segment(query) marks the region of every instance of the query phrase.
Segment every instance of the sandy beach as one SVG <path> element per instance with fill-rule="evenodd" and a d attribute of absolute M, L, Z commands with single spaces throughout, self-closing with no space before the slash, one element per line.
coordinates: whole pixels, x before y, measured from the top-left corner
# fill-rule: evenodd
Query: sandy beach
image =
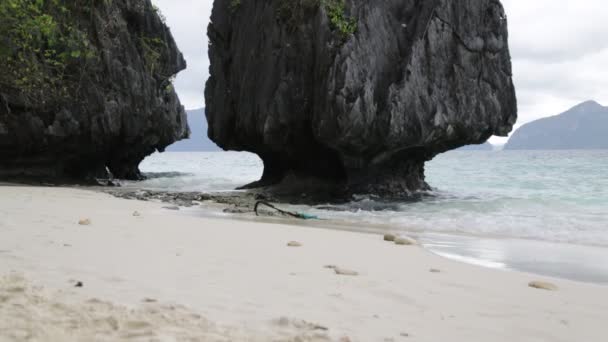
<path fill-rule="evenodd" d="M 118 199 L 102 193 L 82 189 L 4 186 L 0 190 L 0 341 L 114 341 L 118 340 L 163 341 L 594 341 L 605 341 L 608 306 L 608 287 L 509 271 L 494 270 L 452 261 L 432 254 L 418 246 L 400 246 L 384 241 L 381 235 L 357 233 L 294 225 L 203 218 L 164 208 L 166 204 Z M 531 281 L 547 282 L 557 287 L 553 291 L 529 287 Z"/>

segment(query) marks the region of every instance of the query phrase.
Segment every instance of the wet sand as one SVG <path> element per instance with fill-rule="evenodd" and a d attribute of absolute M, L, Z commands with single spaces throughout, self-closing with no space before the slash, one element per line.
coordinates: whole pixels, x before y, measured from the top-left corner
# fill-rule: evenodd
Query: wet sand
<path fill-rule="evenodd" d="M 589 246 L 532 240 L 501 238 L 488 238 L 459 235 L 433 234 L 420 234 L 418 237 L 423 246 L 434 253 L 452 259 L 481 266 L 506 270 L 513 270 L 584 282 L 608 285 L 608 248 L 595 246 Z"/>

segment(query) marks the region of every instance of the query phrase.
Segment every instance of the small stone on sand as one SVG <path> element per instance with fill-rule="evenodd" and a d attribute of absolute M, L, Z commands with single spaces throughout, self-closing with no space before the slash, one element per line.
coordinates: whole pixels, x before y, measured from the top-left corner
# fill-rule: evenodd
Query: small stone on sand
<path fill-rule="evenodd" d="M 134 211 L 132 215 L 132 216 L 137 217 L 141 216 L 141 215 L 138 211 Z"/>
<path fill-rule="evenodd" d="M 78 221 L 78 224 L 81 225 L 91 225 L 91 223 L 92 223 L 90 219 L 86 218 L 87 219 L 82 219 Z"/>
<path fill-rule="evenodd" d="M 154 303 L 158 301 L 156 299 L 148 298 L 144 298 L 142 301 L 142 302 L 147 303 Z"/>
<path fill-rule="evenodd" d="M 296 241 L 292 241 L 287 244 L 288 247 L 301 247 L 302 245 L 302 244 Z"/>
<path fill-rule="evenodd" d="M 330 329 L 326 327 L 318 324 L 313 324 L 315 323 L 311 324 L 311 329 L 314 330 L 318 330 L 327 331 Z"/>
<path fill-rule="evenodd" d="M 431 268 L 429 271 L 432 273 L 439 273 L 442 272 L 438 269 Z"/>
<path fill-rule="evenodd" d="M 384 237 L 384 241 L 394 242 L 396 238 L 396 236 L 392 234 L 385 234 Z"/>
<path fill-rule="evenodd" d="M 559 288 L 555 285 L 547 282 L 539 281 L 533 281 L 528 284 L 528 286 L 533 288 L 538 289 L 553 291 L 555 291 Z"/>
<path fill-rule="evenodd" d="M 161 208 L 169 210 L 174 210 L 176 211 L 181 209 L 177 206 L 165 206 Z"/>
<path fill-rule="evenodd" d="M 416 245 L 417 243 L 415 240 L 408 237 L 398 237 L 394 241 L 396 245 Z"/>
<path fill-rule="evenodd" d="M 73 286 L 78 287 L 83 287 L 83 283 L 80 281 L 79 281 Z"/>
<path fill-rule="evenodd" d="M 358 276 L 358 272 L 346 269 L 338 268 L 340 267 L 335 267 L 334 269 L 335 273 L 339 275 L 350 276 Z"/>

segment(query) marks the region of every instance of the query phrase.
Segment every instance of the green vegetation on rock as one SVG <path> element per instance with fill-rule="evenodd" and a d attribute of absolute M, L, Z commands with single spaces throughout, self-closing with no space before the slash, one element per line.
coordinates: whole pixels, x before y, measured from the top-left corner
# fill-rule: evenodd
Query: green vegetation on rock
<path fill-rule="evenodd" d="M 166 49 L 166 45 L 164 41 L 157 37 L 153 37 L 141 36 L 140 41 L 143 51 L 143 55 L 147 69 L 147 71 L 153 74 L 160 72 L 162 52 Z"/>
<path fill-rule="evenodd" d="M 241 0 L 230 0 L 230 5 L 229 3 L 230 11 L 233 13 L 237 11 L 241 4 Z"/>
<path fill-rule="evenodd" d="M 96 56 L 96 52 L 89 40 L 86 32 L 70 21 L 70 12 L 74 7 L 81 11 L 85 11 L 87 7 L 83 1 L 39 0 L 1 0 L 0 5 L 0 60 L 5 68 L 0 76 L 0 86 L 18 90 L 22 95 L 25 101 L 39 101 L 54 96 L 66 96 L 69 91 L 64 80 L 77 77 L 88 60 Z"/>
<path fill-rule="evenodd" d="M 99 63 L 105 54 L 96 47 L 100 45 L 99 39 L 108 39 L 107 32 L 108 26 L 96 27 L 98 18 L 95 13 L 108 10 L 115 6 L 111 0 L 0 0 L 0 65 L 4 66 L 0 78 L 0 91 L 6 94 L 10 94 L 24 106 L 31 107 L 59 103 L 72 96 L 83 87 L 83 83 L 95 78 L 103 64 Z M 162 72 L 171 73 L 161 67 L 167 56 L 168 47 L 162 32 L 148 32 L 143 27 L 135 26 L 131 29 L 138 30 L 137 49 L 143 61 L 143 65 L 147 74 L 158 79 L 169 77 L 171 75 L 161 75 Z M 158 9 L 153 5 L 145 11 L 154 11 L 164 23 L 164 18 Z M 142 6 L 147 3 L 142 0 L 138 0 Z"/>
<path fill-rule="evenodd" d="M 345 37 L 352 34 L 356 32 L 357 26 L 356 21 L 352 18 L 350 18 L 346 15 L 345 0 L 320 0 L 324 7 L 327 12 L 327 14 L 334 29 L 339 31 L 342 36 Z"/>
<path fill-rule="evenodd" d="M 345 0 L 279 0 L 279 4 L 277 8 L 277 15 L 278 19 L 288 24 L 289 26 L 294 27 L 305 18 L 306 11 L 313 9 L 323 8 L 327 14 L 332 29 L 338 32 L 341 37 L 345 39 L 356 32 L 357 28 L 356 19 L 348 17 L 347 13 Z"/>

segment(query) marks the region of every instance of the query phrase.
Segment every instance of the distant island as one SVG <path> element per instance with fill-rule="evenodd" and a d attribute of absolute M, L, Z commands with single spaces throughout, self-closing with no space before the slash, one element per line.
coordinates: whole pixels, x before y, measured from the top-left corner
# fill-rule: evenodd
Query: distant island
<path fill-rule="evenodd" d="M 182 140 L 175 143 L 167 148 L 166 151 L 171 152 L 193 152 L 200 151 L 204 152 L 221 151 L 221 149 L 207 137 L 207 129 L 208 127 L 205 115 L 205 108 L 190 110 L 186 110 L 188 121 L 188 123 L 191 130 L 191 134 L 189 139 Z"/>
<path fill-rule="evenodd" d="M 523 126 L 516 131 L 505 146 L 505 150 L 522 150 L 597 149 L 608 149 L 608 107 L 604 107 L 595 101 L 586 101 L 559 115 L 541 119 L 531 122 Z"/>

